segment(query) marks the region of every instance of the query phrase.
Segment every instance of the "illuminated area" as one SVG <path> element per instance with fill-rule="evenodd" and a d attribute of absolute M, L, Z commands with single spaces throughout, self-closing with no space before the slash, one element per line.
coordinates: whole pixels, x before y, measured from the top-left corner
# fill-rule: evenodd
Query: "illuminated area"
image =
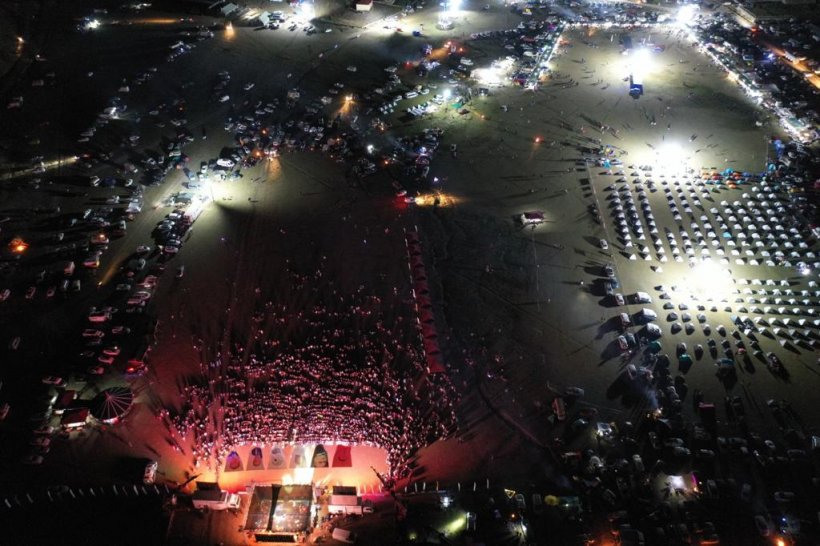
<path fill-rule="evenodd" d="M 683 277 L 678 285 L 677 292 L 687 294 L 694 300 L 707 301 L 725 301 L 732 297 L 736 291 L 731 272 L 710 259 L 706 259 L 693 265 Z"/>
<path fill-rule="evenodd" d="M 644 81 L 648 75 L 652 73 L 655 69 L 655 62 L 651 51 L 646 48 L 640 48 L 631 52 L 628 56 L 626 63 L 626 72 L 636 80 Z"/>
<path fill-rule="evenodd" d="M 489 67 L 479 68 L 472 72 L 472 77 L 480 84 L 487 86 L 499 86 L 509 82 L 509 78 L 514 65 L 513 59 L 503 59 L 493 62 Z"/>
<path fill-rule="evenodd" d="M 311 525 L 313 496 L 313 489 L 311 485 L 293 484 L 281 485 L 258 485 L 254 487 L 244 525 L 244 530 L 255 533 L 259 536 L 263 535 L 284 537 L 298 535 L 307 531 Z"/>
<path fill-rule="evenodd" d="M 459 201 L 459 199 L 453 195 L 441 192 L 434 193 L 430 193 L 419 195 L 414 198 L 414 203 L 419 206 L 426 207 L 430 207 L 434 206 L 441 207 L 450 207 L 456 205 Z"/>
<path fill-rule="evenodd" d="M 650 164 L 654 165 L 655 170 L 665 174 L 681 175 L 689 171 L 691 167 L 689 158 L 680 144 L 672 142 L 663 142 L 654 153 L 654 159 Z"/>
<path fill-rule="evenodd" d="M 695 4 L 687 4 L 678 9 L 675 19 L 676 24 L 680 27 L 686 27 L 694 25 L 699 12 L 699 7 Z"/>
<path fill-rule="evenodd" d="M 461 0 L 445 0 L 442 4 L 443 8 L 439 15 L 437 25 L 439 29 L 449 29 L 453 28 L 455 21 L 461 14 Z"/>

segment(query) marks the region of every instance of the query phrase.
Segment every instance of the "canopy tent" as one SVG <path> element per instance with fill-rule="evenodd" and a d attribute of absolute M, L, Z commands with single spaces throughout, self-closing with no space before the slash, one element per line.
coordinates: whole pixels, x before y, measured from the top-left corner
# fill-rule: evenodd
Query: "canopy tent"
<path fill-rule="evenodd" d="M 127 387 L 112 387 L 99 393 L 92 401 L 90 407 L 91 414 L 97 419 L 105 423 L 114 423 L 122 419 L 132 406 L 134 399 L 133 392 Z"/>

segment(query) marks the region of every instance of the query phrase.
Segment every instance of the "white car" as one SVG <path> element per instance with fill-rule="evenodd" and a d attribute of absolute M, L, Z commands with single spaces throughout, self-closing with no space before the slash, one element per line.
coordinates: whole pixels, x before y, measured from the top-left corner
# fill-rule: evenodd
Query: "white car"
<path fill-rule="evenodd" d="M 219 102 L 221 103 L 225 103 L 226 102 L 231 99 L 230 98 L 229 95 L 224 95 L 219 98 Z"/>
<path fill-rule="evenodd" d="M 250 82 L 246 84 L 243 87 L 244 90 L 247 91 L 251 90 L 255 85 L 255 83 Z"/>
<path fill-rule="evenodd" d="M 608 242 L 604 239 L 600 239 L 599 244 L 601 249 L 603 250 L 607 250 L 609 249 Z"/>
<path fill-rule="evenodd" d="M 350 72 L 357 72 L 357 67 L 354 65 L 349 65 L 346 70 Z"/>

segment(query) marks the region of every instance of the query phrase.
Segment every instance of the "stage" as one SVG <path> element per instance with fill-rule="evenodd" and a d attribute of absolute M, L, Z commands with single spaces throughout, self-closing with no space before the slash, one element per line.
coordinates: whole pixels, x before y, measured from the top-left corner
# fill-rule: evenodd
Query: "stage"
<path fill-rule="evenodd" d="M 313 487 L 309 484 L 277 485 L 260 485 L 254 486 L 243 530 L 253 532 L 259 542 L 299 542 L 310 530 L 313 513 L 311 509 L 313 505 Z"/>
<path fill-rule="evenodd" d="M 248 445 L 235 448 L 230 454 L 236 453 L 236 463 L 229 454 L 217 472 L 204 471 L 199 480 L 218 481 L 223 489 L 233 492 L 245 491 L 247 486 L 254 483 L 273 483 L 285 485 L 298 484 L 311 484 L 328 487 L 335 485 L 355 486 L 360 494 L 377 493 L 382 492 L 382 484 L 373 469 L 386 476 L 388 472 L 387 457 L 384 449 L 363 445 L 349 446 L 348 462 L 340 461 L 336 455 L 338 446 L 326 443 L 322 445 L 327 455 L 325 459 L 327 466 L 310 466 L 314 463 L 323 464 L 323 455 L 316 456 L 316 444 L 280 445 L 276 446 Z M 301 460 L 294 460 L 300 451 L 302 455 Z M 333 466 L 335 462 L 342 463 L 348 466 Z"/>

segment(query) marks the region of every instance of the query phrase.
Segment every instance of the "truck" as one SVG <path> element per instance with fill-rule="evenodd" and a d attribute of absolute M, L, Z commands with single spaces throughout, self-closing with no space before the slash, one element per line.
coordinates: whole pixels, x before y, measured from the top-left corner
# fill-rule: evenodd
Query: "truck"
<path fill-rule="evenodd" d="M 240 508 L 241 500 L 238 494 L 219 489 L 218 484 L 212 483 L 197 482 L 197 491 L 195 491 L 192 498 L 192 502 L 195 509 L 204 510 L 220 511 L 225 510 L 237 510 Z"/>

